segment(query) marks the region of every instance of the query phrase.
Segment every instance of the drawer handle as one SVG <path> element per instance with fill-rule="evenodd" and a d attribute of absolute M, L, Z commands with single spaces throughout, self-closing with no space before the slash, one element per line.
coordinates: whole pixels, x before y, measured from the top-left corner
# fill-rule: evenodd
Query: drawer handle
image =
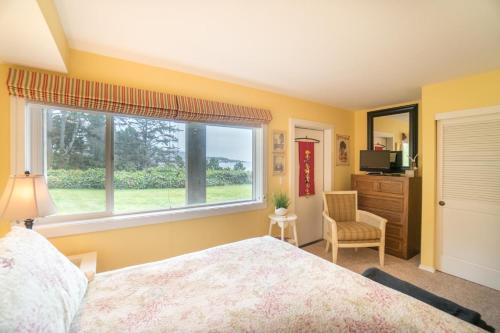
<path fill-rule="evenodd" d="M 440 206 L 444 206 L 447 204 L 443 201 L 439 201 L 438 203 Z"/>

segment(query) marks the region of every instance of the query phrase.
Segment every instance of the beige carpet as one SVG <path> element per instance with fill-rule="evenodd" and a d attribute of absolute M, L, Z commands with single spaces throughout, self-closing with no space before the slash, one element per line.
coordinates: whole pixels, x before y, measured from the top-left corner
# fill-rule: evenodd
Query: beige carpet
<path fill-rule="evenodd" d="M 432 273 L 418 269 L 419 257 L 417 256 L 407 261 L 390 255 L 386 255 L 383 270 L 403 280 L 407 281 L 428 291 L 453 301 L 461 305 L 481 313 L 483 319 L 490 325 L 500 332 L 500 292 L 462 279 L 457 277 L 440 272 Z M 360 248 L 357 253 L 352 249 L 339 249 L 337 265 L 338 264 L 355 272 L 360 273 L 370 267 L 380 267 L 378 263 L 378 251 L 366 248 Z M 330 261 L 332 260 L 331 251 L 327 253 L 324 252 L 325 243 L 322 241 L 303 248 L 305 250 Z"/>

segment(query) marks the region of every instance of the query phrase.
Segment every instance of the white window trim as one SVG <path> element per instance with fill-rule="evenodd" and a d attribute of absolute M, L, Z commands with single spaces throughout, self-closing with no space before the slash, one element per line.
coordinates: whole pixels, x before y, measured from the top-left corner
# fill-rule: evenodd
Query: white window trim
<path fill-rule="evenodd" d="M 119 215 L 90 219 L 65 222 L 41 224 L 35 224 L 34 229 L 46 237 L 55 237 L 118 229 L 157 224 L 173 222 L 193 219 L 244 212 L 248 211 L 264 209 L 267 207 L 265 201 L 259 202 L 249 202 L 192 208 L 166 211 L 133 214 Z"/>
<path fill-rule="evenodd" d="M 108 212 L 103 212 L 77 215 L 57 216 L 46 219 L 38 219 L 33 228 L 46 237 L 55 237 L 126 228 L 179 221 L 265 209 L 267 208 L 266 192 L 267 188 L 267 125 L 263 125 L 261 131 L 257 131 L 254 137 L 254 145 L 255 153 L 254 164 L 255 190 L 255 197 L 252 201 L 236 202 L 168 210 L 154 211 L 112 215 Z M 38 130 L 33 133 L 27 132 L 27 122 L 29 118 L 27 114 L 28 102 L 23 98 L 10 96 L 11 114 L 11 174 L 21 174 L 33 167 L 39 169 L 39 165 L 30 165 L 30 157 L 25 147 L 30 135 L 39 135 Z M 20 222 L 13 221 L 12 225 Z"/>

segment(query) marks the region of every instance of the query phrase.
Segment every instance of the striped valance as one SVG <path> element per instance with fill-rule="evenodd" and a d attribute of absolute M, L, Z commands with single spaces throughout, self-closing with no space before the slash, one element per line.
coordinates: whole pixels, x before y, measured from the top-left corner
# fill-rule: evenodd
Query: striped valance
<path fill-rule="evenodd" d="M 22 97 L 39 102 L 128 115 L 146 117 L 162 118 L 183 121 L 222 123 L 233 123 L 249 125 L 255 125 L 269 122 L 272 118 L 268 110 L 230 104 L 133 88 L 98 82 L 82 80 L 63 76 L 10 68 L 7 83 L 9 95 Z"/>
<path fill-rule="evenodd" d="M 177 96 L 178 108 L 177 117 L 182 120 L 189 121 L 233 123 L 251 124 L 255 122 L 255 120 L 266 123 L 272 120 L 271 114 L 268 110 L 249 107 L 217 102 L 194 98 L 179 96 Z"/>
<path fill-rule="evenodd" d="M 35 101 L 73 107 L 139 116 L 163 118 L 173 118 L 175 115 L 176 103 L 174 95 L 96 82 L 62 76 L 16 69 L 10 69 L 7 84 L 10 95 L 22 97 Z"/>

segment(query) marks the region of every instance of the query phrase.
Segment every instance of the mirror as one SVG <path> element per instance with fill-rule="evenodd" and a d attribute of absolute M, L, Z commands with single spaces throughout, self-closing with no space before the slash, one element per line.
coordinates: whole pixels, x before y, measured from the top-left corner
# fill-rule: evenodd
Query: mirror
<path fill-rule="evenodd" d="M 418 130 L 418 104 L 410 105 L 369 112 L 367 113 L 368 147 L 369 150 L 379 150 L 402 151 L 402 164 L 404 169 L 409 169 L 412 165 L 410 157 L 414 157 L 418 152 L 418 140 L 417 136 Z"/>

